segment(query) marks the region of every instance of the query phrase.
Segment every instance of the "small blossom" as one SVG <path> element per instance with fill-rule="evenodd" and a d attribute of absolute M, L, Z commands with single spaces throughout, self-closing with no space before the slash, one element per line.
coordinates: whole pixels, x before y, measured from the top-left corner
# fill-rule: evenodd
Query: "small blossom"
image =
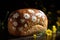
<path fill-rule="evenodd" d="M 19 15 L 20 14 L 16 13 L 13 15 L 13 18 L 17 18 Z"/>
<path fill-rule="evenodd" d="M 52 34 L 52 30 L 49 29 L 47 30 L 46 31 L 47 36 L 51 36 Z"/>
<path fill-rule="evenodd" d="M 36 39 L 37 37 L 37 35 L 35 34 L 33 34 L 33 38 Z"/>
<path fill-rule="evenodd" d="M 52 29 L 53 31 L 53 33 L 56 33 L 57 28 L 56 27 L 54 24 Z"/>
<path fill-rule="evenodd" d="M 32 21 L 35 22 L 36 22 L 37 19 L 36 16 L 32 16 Z"/>
<path fill-rule="evenodd" d="M 25 19 L 29 19 L 30 17 L 30 15 L 26 13 L 25 12 L 24 17 Z"/>
<path fill-rule="evenodd" d="M 17 22 L 13 22 L 13 25 L 16 26 L 19 24 Z"/>

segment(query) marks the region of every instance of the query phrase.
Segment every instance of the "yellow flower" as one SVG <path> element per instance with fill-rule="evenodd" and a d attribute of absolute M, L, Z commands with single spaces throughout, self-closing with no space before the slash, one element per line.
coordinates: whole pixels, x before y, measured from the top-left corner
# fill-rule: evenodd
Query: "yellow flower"
<path fill-rule="evenodd" d="M 56 33 L 57 28 L 56 27 L 54 24 L 52 29 L 53 33 Z"/>
<path fill-rule="evenodd" d="M 36 39 L 37 37 L 37 35 L 35 34 L 33 34 L 33 38 Z"/>
<path fill-rule="evenodd" d="M 49 29 L 47 30 L 46 31 L 47 36 L 51 36 L 52 34 L 52 30 Z"/>

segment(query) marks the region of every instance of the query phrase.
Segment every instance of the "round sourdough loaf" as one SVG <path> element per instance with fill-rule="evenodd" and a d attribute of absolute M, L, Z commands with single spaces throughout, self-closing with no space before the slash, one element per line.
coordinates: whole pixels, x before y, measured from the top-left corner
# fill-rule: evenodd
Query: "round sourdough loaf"
<path fill-rule="evenodd" d="M 47 30 L 48 22 L 47 16 L 44 14 L 45 13 L 40 10 L 36 9 L 25 8 L 27 9 L 21 9 L 14 11 L 9 15 L 8 20 L 8 30 L 11 35 L 18 36 L 16 35 L 20 36 L 24 36 L 31 35 L 37 32 L 42 32 Z"/>

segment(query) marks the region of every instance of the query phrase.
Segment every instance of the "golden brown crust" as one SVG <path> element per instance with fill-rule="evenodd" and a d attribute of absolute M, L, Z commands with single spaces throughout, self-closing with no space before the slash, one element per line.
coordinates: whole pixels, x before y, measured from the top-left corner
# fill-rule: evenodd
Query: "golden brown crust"
<path fill-rule="evenodd" d="M 21 9 L 17 10 L 11 13 L 11 14 L 8 19 L 8 29 L 9 33 L 16 36 L 16 35 L 23 36 L 31 35 L 31 34 L 41 31 L 45 31 L 46 30 L 48 25 L 48 21 L 47 17 L 41 10 L 35 9 Z"/>

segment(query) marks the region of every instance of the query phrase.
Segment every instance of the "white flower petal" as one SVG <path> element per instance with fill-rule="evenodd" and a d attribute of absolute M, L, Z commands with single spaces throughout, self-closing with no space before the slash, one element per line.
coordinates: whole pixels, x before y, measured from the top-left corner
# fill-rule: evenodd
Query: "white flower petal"
<path fill-rule="evenodd" d="M 19 14 L 17 13 L 16 12 L 13 16 L 13 18 L 18 18 Z"/>
<path fill-rule="evenodd" d="M 13 25 L 16 26 L 19 24 L 17 22 L 13 22 Z"/>
<path fill-rule="evenodd" d="M 25 19 L 29 19 L 30 17 L 30 15 L 26 13 L 25 12 L 24 17 Z"/>
<path fill-rule="evenodd" d="M 31 9 L 27 10 L 31 13 L 35 13 L 34 10 Z"/>
<path fill-rule="evenodd" d="M 37 20 L 36 16 L 32 16 L 32 21 L 35 22 L 36 22 L 36 18 Z"/>

